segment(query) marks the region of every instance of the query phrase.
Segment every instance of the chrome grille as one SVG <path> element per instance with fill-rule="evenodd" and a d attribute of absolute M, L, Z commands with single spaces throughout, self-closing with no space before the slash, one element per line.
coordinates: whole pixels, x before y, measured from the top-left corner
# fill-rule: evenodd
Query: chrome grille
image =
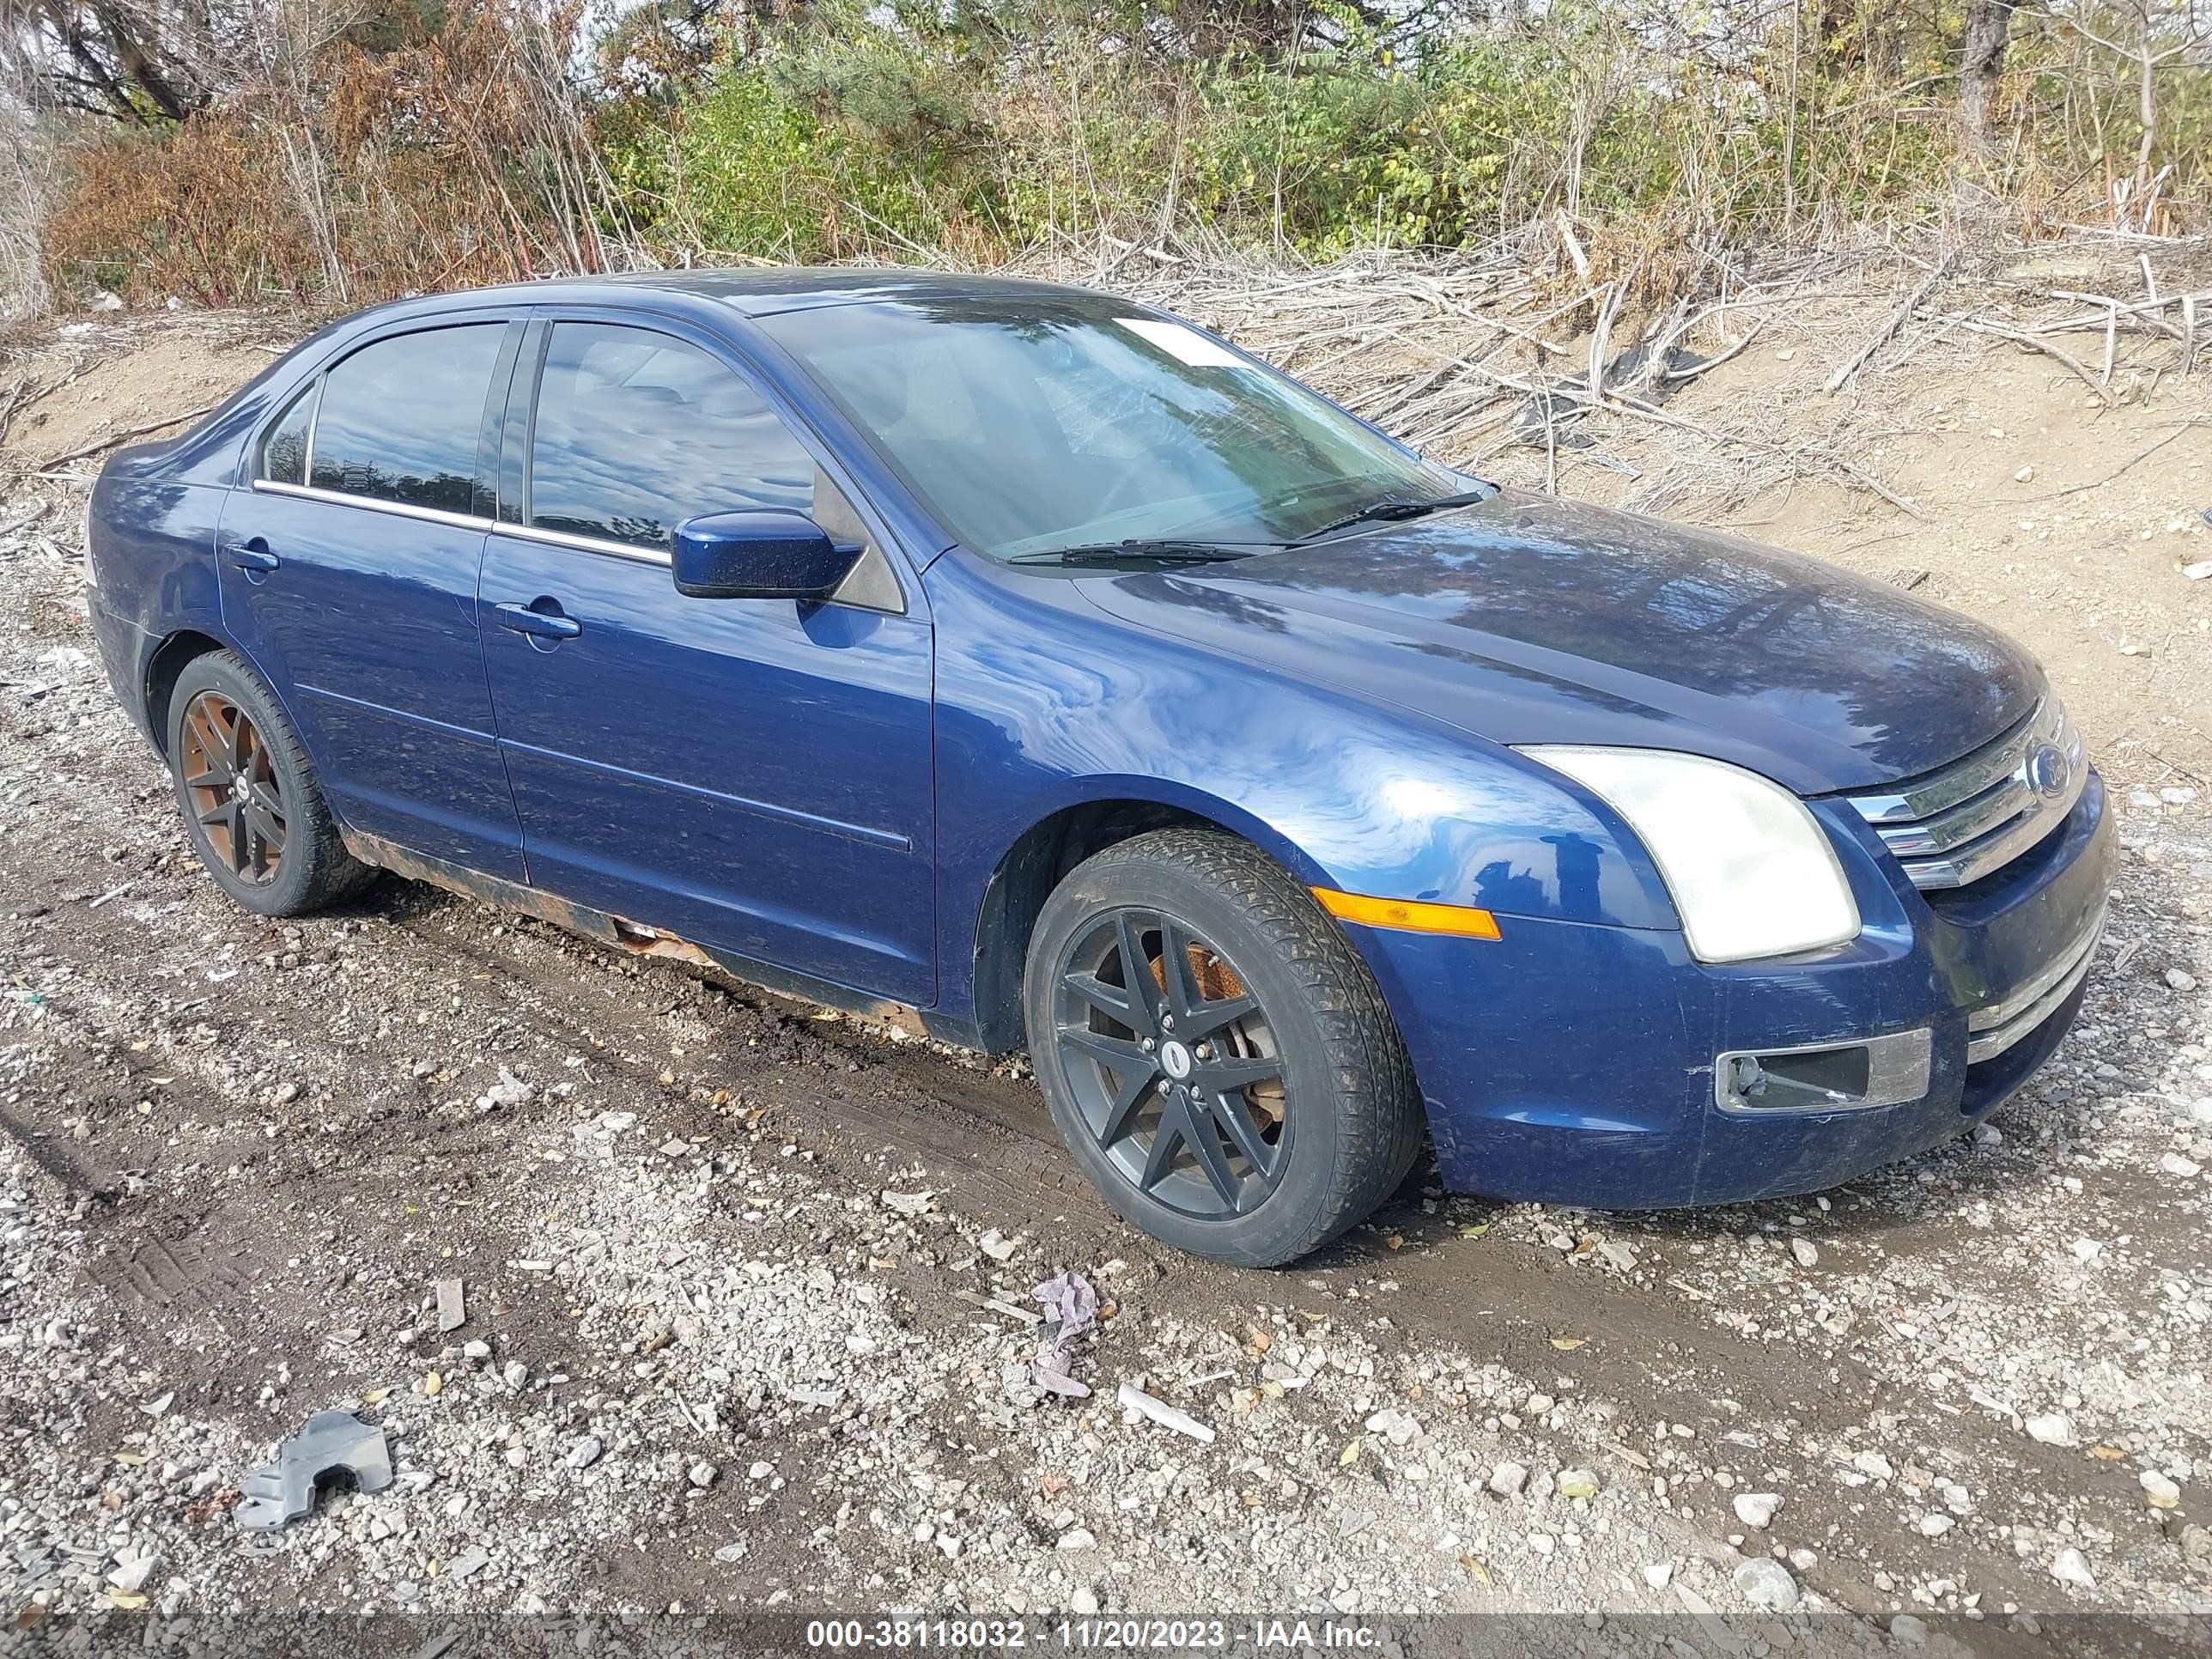
<path fill-rule="evenodd" d="M 1926 890 L 1963 887 L 1991 873 L 2032 848 L 2063 822 L 2085 788 L 2089 769 L 2082 740 L 2057 697 L 2047 697 L 2026 720 L 1990 744 L 1943 769 L 1882 791 L 1848 798 L 1897 858 L 1917 888 Z"/>

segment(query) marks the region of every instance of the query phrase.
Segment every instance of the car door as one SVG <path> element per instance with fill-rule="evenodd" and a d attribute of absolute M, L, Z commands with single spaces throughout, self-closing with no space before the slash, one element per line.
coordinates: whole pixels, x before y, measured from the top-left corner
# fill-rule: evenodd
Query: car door
<path fill-rule="evenodd" d="M 522 881 L 521 833 L 496 743 L 476 620 L 477 577 L 494 499 L 495 434 L 486 413 L 501 404 L 523 325 L 501 317 L 386 334 L 335 359 L 301 389 L 256 441 L 249 481 L 228 499 L 219 535 L 219 585 L 225 625 L 276 686 L 294 716 L 333 811 L 349 828 L 445 861 Z"/>
<path fill-rule="evenodd" d="M 868 549 L 878 582 L 869 605 L 684 598 L 674 589 L 670 556 L 675 526 L 701 514 L 770 507 L 805 512 L 844 540 L 871 537 L 846 494 L 758 389 L 703 339 L 587 315 L 559 315 L 533 324 L 510 408 L 498 524 L 489 538 L 479 588 L 485 661 L 532 883 L 556 894 L 733 954 L 899 1001 L 924 1006 L 935 999 L 931 630 L 911 612 L 880 546 Z"/>

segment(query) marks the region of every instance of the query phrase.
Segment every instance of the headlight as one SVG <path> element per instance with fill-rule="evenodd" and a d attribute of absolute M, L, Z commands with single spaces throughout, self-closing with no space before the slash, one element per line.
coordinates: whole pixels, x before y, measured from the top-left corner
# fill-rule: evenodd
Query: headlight
<path fill-rule="evenodd" d="M 1681 918 L 1691 951 L 1701 962 L 1734 962 L 1819 948 L 1856 936 L 1862 920 L 1829 838 L 1799 799 L 1771 781 L 1725 762 L 1668 751 L 1568 745 L 1535 745 L 1520 751 L 1583 784 L 1626 820 L 1656 861 Z"/>

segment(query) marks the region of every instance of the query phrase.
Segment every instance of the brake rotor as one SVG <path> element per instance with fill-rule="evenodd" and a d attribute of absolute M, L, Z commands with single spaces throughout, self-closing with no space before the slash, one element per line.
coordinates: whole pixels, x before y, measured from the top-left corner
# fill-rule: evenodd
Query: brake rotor
<path fill-rule="evenodd" d="M 1217 1001 L 1248 995 L 1248 989 L 1239 975 L 1218 955 L 1195 940 L 1186 946 L 1186 954 L 1194 983 L 1204 1000 Z M 1285 1091 L 1279 1076 L 1249 1085 L 1242 1092 L 1267 1131 L 1278 1131 L 1285 1115 Z M 1218 1038 L 1236 1057 L 1249 1058 L 1273 1052 L 1259 1047 L 1241 1021 L 1222 1030 Z M 1164 991 L 1166 984 L 1164 957 L 1152 957 L 1149 965 L 1157 984 Z"/>

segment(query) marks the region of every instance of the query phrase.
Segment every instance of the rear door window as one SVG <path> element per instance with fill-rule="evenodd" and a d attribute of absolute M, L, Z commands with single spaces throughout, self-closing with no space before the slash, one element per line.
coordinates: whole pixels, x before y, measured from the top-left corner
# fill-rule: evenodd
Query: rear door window
<path fill-rule="evenodd" d="M 260 476 L 274 482 L 301 486 L 307 483 L 307 454 L 309 434 L 320 381 L 319 377 L 297 396 L 278 421 L 269 429 L 264 443 Z"/>
<path fill-rule="evenodd" d="M 705 350 L 655 331 L 622 325 L 564 322 L 555 325 L 547 350 L 532 432 L 527 493 L 529 523 L 537 528 L 665 551 L 672 548 L 674 528 L 691 517 L 727 511 L 777 508 L 812 514 L 816 507 L 817 472 L 814 461 L 769 405 L 732 370 Z"/>
<path fill-rule="evenodd" d="M 479 442 L 489 392 L 506 325 L 490 322 L 431 330 L 380 340 L 344 358 L 327 373 L 313 425 L 310 482 L 319 489 L 460 514 L 478 511 Z"/>

